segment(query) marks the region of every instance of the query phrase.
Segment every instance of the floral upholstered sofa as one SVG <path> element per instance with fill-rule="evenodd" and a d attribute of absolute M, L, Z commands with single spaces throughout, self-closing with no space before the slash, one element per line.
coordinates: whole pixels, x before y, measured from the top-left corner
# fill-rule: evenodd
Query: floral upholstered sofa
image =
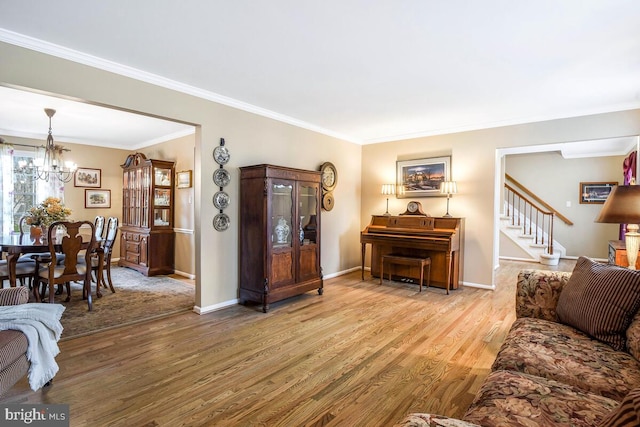
<path fill-rule="evenodd" d="M 640 426 L 640 282 L 640 272 L 603 264 L 581 257 L 572 273 L 535 270 L 524 270 L 519 273 L 516 294 L 516 320 L 512 326 L 495 360 L 490 373 L 478 391 L 473 402 L 461 420 L 430 414 L 409 414 L 398 426 L 572 426 Z"/>

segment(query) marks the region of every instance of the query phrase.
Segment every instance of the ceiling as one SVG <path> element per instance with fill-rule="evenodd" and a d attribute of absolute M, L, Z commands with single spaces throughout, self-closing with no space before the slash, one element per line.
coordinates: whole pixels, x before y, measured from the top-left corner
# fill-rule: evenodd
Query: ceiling
<path fill-rule="evenodd" d="M 40 1 L 3 2 L 0 18 L 0 41 L 27 47 L 240 108 L 360 144 L 371 143 L 629 109 L 640 108 L 640 3 L 636 0 L 485 0 L 481 2 L 466 0 L 332 0 L 318 1 L 272 0 L 266 3 L 246 0 L 140 0 L 125 3 L 78 0 Z M 138 134 L 135 127 L 152 128 L 145 122 L 114 135 L 113 119 L 125 125 L 131 118 L 109 117 L 123 112 L 97 110 L 95 106 L 81 105 L 68 114 L 62 104 L 53 120 L 54 136 L 129 149 L 169 135 L 194 131 L 190 126 L 160 122 L 157 134 Z M 20 107 L 20 94 L 5 95 L 5 87 L 0 94 L 0 132 L 46 133 L 48 126 L 42 103 L 27 113 L 31 98 Z"/>

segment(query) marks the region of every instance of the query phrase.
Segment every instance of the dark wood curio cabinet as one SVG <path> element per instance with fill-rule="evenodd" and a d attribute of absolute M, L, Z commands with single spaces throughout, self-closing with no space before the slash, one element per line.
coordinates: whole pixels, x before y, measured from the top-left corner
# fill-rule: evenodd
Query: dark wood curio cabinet
<path fill-rule="evenodd" d="M 240 167 L 240 268 L 239 299 L 242 304 L 251 301 L 262 303 L 264 313 L 268 311 L 270 303 L 313 290 L 323 293 L 323 282 L 320 263 L 321 246 L 320 229 L 321 175 L 319 171 L 311 171 L 268 165 Z"/>
<path fill-rule="evenodd" d="M 128 156 L 123 166 L 123 205 L 119 265 L 135 269 L 148 276 L 174 273 L 174 248 L 175 244 L 174 223 L 174 161 L 147 159 L 143 153 L 136 153 Z"/>

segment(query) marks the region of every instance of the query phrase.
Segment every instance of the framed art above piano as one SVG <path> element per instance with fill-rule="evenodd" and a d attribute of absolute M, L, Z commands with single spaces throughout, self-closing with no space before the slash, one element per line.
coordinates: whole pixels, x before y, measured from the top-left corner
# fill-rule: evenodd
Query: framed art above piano
<path fill-rule="evenodd" d="M 451 181 L 451 156 L 438 157 L 401 161 L 397 161 L 397 180 L 396 184 L 399 189 L 397 193 L 397 198 L 412 198 L 421 197 L 444 196 L 440 191 L 440 184 L 444 181 Z"/>

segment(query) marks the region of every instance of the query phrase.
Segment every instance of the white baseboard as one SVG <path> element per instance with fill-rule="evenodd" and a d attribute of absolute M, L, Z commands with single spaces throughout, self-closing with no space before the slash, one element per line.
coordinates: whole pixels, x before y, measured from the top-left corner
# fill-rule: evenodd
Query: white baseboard
<path fill-rule="evenodd" d="M 352 272 L 355 271 L 361 270 L 361 267 L 353 267 L 353 268 L 325 275 L 323 275 L 323 280 L 325 279 L 329 279 L 347 274 Z"/>
<path fill-rule="evenodd" d="M 186 278 L 193 280 L 195 280 L 196 276 L 196 275 L 184 272 L 178 270 L 174 270 L 174 274 L 179 275 Z"/>
<path fill-rule="evenodd" d="M 196 313 L 201 315 L 213 312 L 227 307 L 233 305 L 238 304 L 239 300 L 234 298 L 233 300 L 227 301 L 209 306 L 204 307 L 194 306 L 193 311 Z"/>
<path fill-rule="evenodd" d="M 494 290 L 496 289 L 495 285 L 491 285 L 481 284 L 470 282 L 463 282 L 463 286 L 467 287 L 474 288 L 489 290 Z"/>

